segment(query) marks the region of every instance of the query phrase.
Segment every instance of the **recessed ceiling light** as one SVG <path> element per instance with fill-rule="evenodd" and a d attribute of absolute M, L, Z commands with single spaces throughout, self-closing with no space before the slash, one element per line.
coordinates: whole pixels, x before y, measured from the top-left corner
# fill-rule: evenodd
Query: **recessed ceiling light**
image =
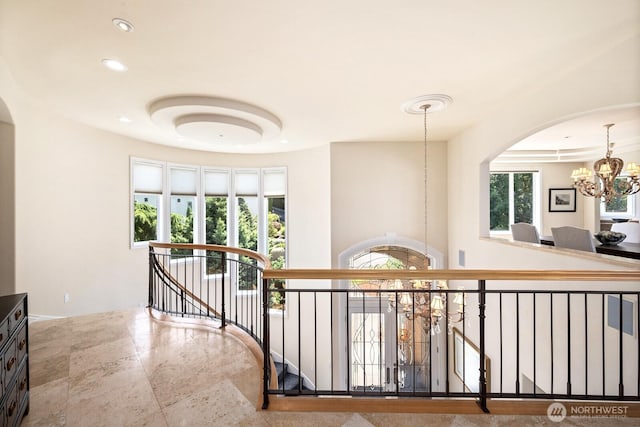
<path fill-rule="evenodd" d="M 113 25 L 120 30 L 124 32 L 131 32 L 134 30 L 134 26 L 128 21 L 120 18 L 113 18 L 112 21 Z"/>
<path fill-rule="evenodd" d="M 289 142 L 288 140 L 284 139 L 283 139 L 279 142 L 282 144 L 288 144 Z"/>
<path fill-rule="evenodd" d="M 120 122 L 125 123 L 131 123 L 132 121 L 131 119 L 125 116 L 120 116 L 119 119 Z"/>
<path fill-rule="evenodd" d="M 127 67 L 123 64 L 117 60 L 113 59 L 111 59 L 105 58 L 107 59 L 102 59 L 102 61 L 103 65 L 110 69 L 115 71 L 122 72 L 127 71 Z"/>

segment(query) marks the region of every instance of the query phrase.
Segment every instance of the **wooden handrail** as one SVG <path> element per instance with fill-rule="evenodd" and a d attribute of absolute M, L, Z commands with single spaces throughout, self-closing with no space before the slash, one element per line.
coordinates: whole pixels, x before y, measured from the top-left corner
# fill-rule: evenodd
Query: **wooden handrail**
<path fill-rule="evenodd" d="M 640 281 L 640 270 L 621 271 L 615 270 L 492 270 L 467 269 L 441 270 L 437 269 L 429 270 L 393 270 L 371 269 L 284 269 L 280 270 L 264 269 L 262 278 L 269 279 L 348 279 L 355 280 L 359 279 L 378 280 L 410 279 L 417 280 L 502 280 L 569 281 L 601 281 L 605 280 L 620 281 Z"/>
<path fill-rule="evenodd" d="M 200 250 L 223 252 L 247 256 L 256 260 L 262 263 L 265 269 L 271 268 L 271 266 L 269 258 L 257 252 L 241 248 L 217 245 L 205 244 L 190 244 L 192 243 L 185 244 L 167 243 L 151 241 L 148 245 L 154 248 L 175 249 Z"/>

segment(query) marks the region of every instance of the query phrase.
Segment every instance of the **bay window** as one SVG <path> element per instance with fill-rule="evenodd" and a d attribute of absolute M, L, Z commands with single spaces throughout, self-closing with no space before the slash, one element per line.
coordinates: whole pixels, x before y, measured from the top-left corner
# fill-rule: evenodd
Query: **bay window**
<path fill-rule="evenodd" d="M 131 226 L 131 247 L 143 247 L 150 240 L 167 241 L 174 243 L 199 243 L 238 247 L 258 252 L 268 256 L 275 268 L 283 268 L 286 260 L 286 168 L 246 169 L 218 168 L 172 164 L 131 158 L 131 199 L 132 203 Z M 256 278 L 247 276 L 255 273 L 246 265 L 256 265 L 252 258 L 240 256 L 241 265 L 237 271 L 238 291 L 255 291 Z M 219 274 L 222 270 L 221 261 L 209 256 L 203 268 L 203 274 Z M 178 258 L 188 258 L 194 255 L 192 250 L 173 249 L 171 254 Z M 277 283 L 277 287 L 284 287 L 284 283 Z"/>

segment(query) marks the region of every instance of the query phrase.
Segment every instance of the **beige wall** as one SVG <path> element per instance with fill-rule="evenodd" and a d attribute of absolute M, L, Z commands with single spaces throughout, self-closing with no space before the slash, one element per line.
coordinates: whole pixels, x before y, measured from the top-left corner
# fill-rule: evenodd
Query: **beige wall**
<path fill-rule="evenodd" d="M 14 159 L 14 128 L 12 124 L 0 122 L 0 204 L 3 208 L 0 208 L 0 295 L 5 295 L 15 293 L 15 288 L 15 197 L 14 186 L 15 182 Z"/>
<path fill-rule="evenodd" d="M 350 143 L 332 143 L 331 148 L 331 195 L 332 211 L 331 224 L 333 265 L 337 267 L 339 254 L 354 245 L 366 240 L 382 237 L 387 233 L 424 242 L 424 145 L 420 142 L 398 142 Z M 446 173 L 447 148 L 445 143 L 429 141 L 428 154 L 428 196 L 427 245 L 446 255 L 447 251 L 447 192 L 442 180 Z"/>

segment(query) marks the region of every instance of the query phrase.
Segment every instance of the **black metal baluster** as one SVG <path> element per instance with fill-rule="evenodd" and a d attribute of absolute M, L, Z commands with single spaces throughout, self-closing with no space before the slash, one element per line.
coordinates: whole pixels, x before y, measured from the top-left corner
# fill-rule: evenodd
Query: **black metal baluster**
<path fill-rule="evenodd" d="M 520 380 L 519 382 L 520 374 L 520 327 L 519 304 L 519 293 L 516 293 L 516 380 L 515 384 L 516 390 L 516 395 L 520 395 Z"/>
<path fill-rule="evenodd" d="M 433 338 L 437 335 L 429 335 L 429 369 L 430 387 L 430 391 L 434 390 L 433 389 L 432 383 L 433 373 Z M 444 314 L 445 322 L 445 326 L 446 336 L 449 332 L 449 327 L 448 304 L 449 299 L 447 294 L 445 300 L 447 306 L 445 309 L 445 316 Z M 432 301 L 430 297 L 429 302 Z M 438 348 L 436 345 L 436 351 Z M 463 309 L 464 311 L 464 306 Z"/>
<path fill-rule="evenodd" d="M 618 393 L 621 398 L 624 394 L 624 390 L 623 367 L 623 295 L 621 292 L 619 295 L 619 362 L 619 382 Z"/>
<path fill-rule="evenodd" d="M 479 359 L 480 357 L 479 376 L 479 406 L 485 413 L 489 413 L 486 403 L 487 403 L 487 386 L 486 377 L 485 354 L 485 330 L 486 288 L 486 284 L 485 280 L 479 280 L 478 284 L 479 292 L 479 329 L 480 339 L 479 348 L 480 352 Z"/>
<path fill-rule="evenodd" d="M 537 354 L 536 349 L 536 297 L 537 293 L 532 293 L 533 301 L 533 382 L 534 384 L 533 391 L 534 397 L 536 394 L 536 386 L 537 382 L 536 359 Z"/>
<path fill-rule="evenodd" d="M 554 329 L 553 314 L 553 301 L 554 293 L 550 293 L 550 341 L 551 363 L 550 369 L 551 373 L 551 386 L 550 393 L 554 395 L 554 340 L 553 333 Z"/>
<path fill-rule="evenodd" d="M 330 290 L 330 349 L 331 347 L 330 356 L 330 367 L 331 365 L 330 373 L 331 371 L 330 388 L 332 395 L 334 391 L 334 378 L 333 373 L 335 368 L 334 353 L 334 339 L 333 335 L 334 327 L 334 311 L 333 307 L 334 297 L 334 292 Z"/>
<path fill-rule="evenodd" d="M 450 391 L 449 372 L 449 336 L 448 332 L 445 336 L 445 391 L 448 395 Z M 433 335 L 430 334 L 432 326 L 431 321 L 431 315 L 428 320 L 429 322 L 429 339 L 431 343 Z M 430 374 L 431 372 L 432 359 L 430 356 Z M 431 302 L 431 294 L 430 296 L 429 302 Z M 464 318 L 463 323 L 464 325 Z"/>
<path fill-rule="evenodd" d="M 153 295 L 153 284 L 154 280 L 153 267 L 154 263 L 153 262 L 153 247 L 149 246 L 148 257 L 149 265 L 148 274 L 149 274 L 148 278 L 149 282 L 148 297 L 148 306 L 153 307 L 154 300 Z"/>
<path fill-rule="evenodd" d="M 385 392 L 385 381 L 381 379 L 384 378 L 383 372 L 386 367 L 379 362 L 378 364 L 379 368 L 379 376 L 381 384 L 380 388 L 380 392 Z M 378 318 L 379 322 L 378 328 L 381 338 L 383 334 L 382 335 L 383 321 L 383 316 L 379 314 Z M 381 299 L 382 293 L 379 288 L 377 292 L 378 296 L 379 313 L 382 314 L 382 304 Z M 379 358 L 383 354 L 382 345 L 382 339 L 378 339 L 378 350 Z"/>
<path fill-rule="evenodd" d="M 367 394 L 367 389 L 366 366 L 366 337 L 363 333 L 362 346 L 362 350 L 364 369 L 362 370 L 363 374 L 363 393 Z M 365 307 L 365 301 L 364 292 L 362 292 L 361 300 L 362 302 L 362 331 L 366 333 L 367 329 L 366 330 L 367 318 Z"/>
<path fill-rule="evenodd" d="M 302 339 L 301 328 L 302 330 L 301 306 L 301 293 L 303 292 L 298 292 L 298 314 L 297 312 L 298 320 L 298 359 L 297 357 L 298 363 L 298 395 L 302 389 L 302 361 L 301 357 Z"/>
<path fill-rule="evenodd" d="M 281 322 L 281 334 L 282 340 L 281 338 L 282 346 L 282 357 L 283 369 L 286 365 L 286 353 L 285 332 L 285 320 L 283 315 Z M 282 387 L 281 390 L 282 394 L 284 394 L 284 377 L 286 376 L 286 372 L 284 372 L 283 375 Z"/>
<path fill-rule="evenodd" d="M 269 388 L 271 375 L 274 374 L 271 370 L 270 357 L 271 359 L 270 348 L 270 334 L 268 298 L 268 279 L 263 278 L 262 283 L 263 287 L 262 291 L 263 297 L 262 307 L 263 327 L 263 340 L 262 344 L 263 350 L 263 400 L 262 409 L 267 409 L 269 404 Z"/>
<path fill-rule="evenodd" d="M 587 294 L 585 291 L 584 296 L 584 313 L 585 335 L 585 348 L 584 352 L 585 358 L 585 395 L 589 394 L 588 393 L 588 315 L 587 317 L 588 309 L 587 298 Z"/>
<path fill-rule="evenodd" d="M 571 293 L 567 292 L 567 352 L 567 395 L 571 395 L 571 328 L 570 307 L 570 297 Z"/>
<path fill-rule="evenodd" d="M 351 319 L 349 309 L 349 290 L 340 293 L 345 295 L 344 297 L 346 300 L 346 314 L 345 312 L 346 320 L 346 331 L 345 338 L 346 342 L 344 347 L 347 352 L 347 393 L 351 394 L 352 384 L 351 372 L 352 366 L 352 351 L 350 339 L 351 333 L 350 324 L 351 326 Z M 343 351 L 340 348 L 339 351 Z M 341 321 L 343 319 L 338 319 Z"/>
<path fill-rule="evenodd" d="M 503 391 L 503 318 L 502 293 L 499 293 L 499 343 L 500 365 L 500 369 L 499 373 L 500 379 L 500 393 L 504 392 Z"/>
<path fill-rule="evenodd" d="M 224 328 L 226 327 L 226 306 L 225 287 L 226 283 L 225 282 L 225 278 L 227 266 L 226 253 L 222 251 L 221 256 L 221 277 L 222 281 L 221 288 L 221 327 Z"/>
<path fill-rule="evenodd" d="M 605 325 L 606 327 L 605 318 L 605 294 L 601 294 L 601 316 L 602 322 L 601 337 L 602 359 L 602 396 L 604 397 L 606 394 L 605 371 L 606 371 L 605 366 Z"/>
<path fill-rule="evenodd" d="M 394 315 L 394 319 L 395 341 L 395 349 L 394 372 L 393 377 L 395 388 L 395 394 L 398 395 L 399 393 L 399 380 L 398 382 L 399 377 L 398 373 L 399 367 L 399 355 L 397 339 L 398 327 L 398 308 L 400 301 L 398 298 L 398 294 L 396 291 L 395 317 Z"/>
<path fill-rule="evenodd" d="M 317 366 L 317 307 L 317 292 L 313 292 L 314 310 L 314 389 L 317 394 L 318 375 Z"/>
<path fill-rule="evenodd" d="M 256 281 L 256 287 L 255 292 L 251 292 L 250 301 L 247 301 L 248 311 L 247 316 L 248 314 L 248 320 L 250 333 L 253 337 L 254 333 L 254 306 L 256 299 L 256 295 L 258 288 L 258 274 L 257 265 L 253 266 L 254 271 L 252 275 Z M 255 261 L 254 264 L 258 264 Z"/>

